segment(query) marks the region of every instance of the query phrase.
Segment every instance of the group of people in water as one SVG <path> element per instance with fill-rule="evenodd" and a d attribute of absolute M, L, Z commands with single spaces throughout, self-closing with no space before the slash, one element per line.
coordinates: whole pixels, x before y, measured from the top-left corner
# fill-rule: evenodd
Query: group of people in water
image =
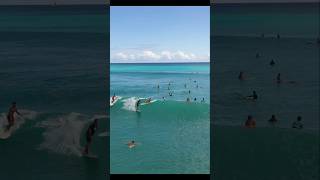
<path fill-rule="evenodd" d="M 252 128 L 256 127 L 256 121 L 253 117 L 252 115 L 248 115 L 247 120 L 246 120 L 244 125 L 248 128 Z M 298 116 L 296 122 L 295 120 L 292 124 L 292 128 L 301 129 L 303 128 L 302 120 L 302 116 Z M 257 101 L 258 100 L 258 96 L 256 91 L 254 90 L 252 94 L 253 95 L 246 96 L 246 99 L 249 100 Z M 273 114 L 269 120 L 268 121 L 270 124 L 275 125 L 278 121 L 278 120 L 274 114 Z M 279 84 L 283 82 L 281 78 L 281 75 L 282 74 L 278 73 L 275 80 L 276 80 L 276 83 Z M 238 79 L 241 81 L 245 80 L 244 72 L 242 71 L 241 71 L 238 76 Z M 274 59 L 270 59 L 272 60 L 268 64 L 272 67 L 276 65 L 276 63 Z M 261 57 L 260 53 L 256 53 L 256 58 L 260 58 Z M 277 35 L 277 39 L 280 39 L 280 35 L 278 33 Z M 290 83 L 295 83 L 295 81 L 287 81 Z M 264 37 L 264 34 L 262 34 L 262 37 Z"/>
<path fill-rule="evenodd" d="M 248 115 L 247 120 L 245 122 L 245 127 L 250 128 L 255 128 L 256 126 L 256 120 L 250 115 Z M 296 122 L 295 120 L 292 124 L 292 128 L 299 129 L 303 129 L 302 117 L 300 116 L 298 116 Z M 274 113 L 268 121 L 271 125 L 275 125 L 278 121 L 279 120 L 275 117 Z"/>
<path fill-rule="evenodd" d="M 86 144 L 83 153 L 84 155 L 88 155 L 89 153 L 89 148 L 92 142 L 93 137 L 98 127 L 98 119 L 94 119 L 92 123 L 89 126 L 86 132 Z M 12 102 L 12 103 L 7 114 L 7 118 L 8 124 L 5 129 L 4 131 L 8 131 L 12 129 L 15 124 L 16 120 L 15 115 L 16 114 L 20 116 L 22 116 L 22 114 L 18 111 L 17 104 L 16 102 Z"/>
<path fill-rule="evenodd" d="M 198 100 L 195 96 L 193 99 L 189 96 L 190 94 L 191 96 L 191 91 L 190 88 L 187 92 L 188 94 L 187 99 L 186 97 L 186 102 L 192 102 L 192 100 L 195 102 L 198 102 Z M 171 81 L 170 83 L 169 81 L 167 89 L 169 91 L 168 94 L 169 97 L 172 97 L 174 92 L 171 85 Z M 192 81 L 195 83 L 195 88 L 197 88 L 198 90 L 199 86 L 199 85 L 197 81 L 196 80 Z M 204 103 L 205 102 L 205 98 L 204 97 L 199 101 L 202 103 Z M 160 87 L 160 86 L 158 83 L 157 88 L 159 93 Z M 185 83 L 184 86 L 185 89 L 187 89 L 187 83 Z M 166 98 L 163 95 L 162 99 L 164 102 Z M 188 79 L 191 81 L 191 78 Z"/>

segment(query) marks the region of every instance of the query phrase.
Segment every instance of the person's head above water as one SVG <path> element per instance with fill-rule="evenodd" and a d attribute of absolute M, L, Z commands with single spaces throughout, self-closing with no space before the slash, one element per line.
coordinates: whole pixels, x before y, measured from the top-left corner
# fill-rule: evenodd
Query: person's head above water
<path fill-rule="evenodd" d="M 131 143 L 134 144 L 135 142 L 136 141 L 132 140 Z"/>
<path fill-rule="evenodd" d="M 302 119 L 301 115 L 300 117 L 299 115 L 297 118 L 298 121 L 301 121 Z"/>

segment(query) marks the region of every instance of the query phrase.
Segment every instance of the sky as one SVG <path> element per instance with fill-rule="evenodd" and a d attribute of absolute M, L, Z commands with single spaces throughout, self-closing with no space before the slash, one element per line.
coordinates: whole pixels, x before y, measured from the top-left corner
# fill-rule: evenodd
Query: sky
<path fill-rule="evenodd" d="M 111 7 L 110 16 L 110 36 L 111 58 L 111 63 L 129 63 L 146 62 L 150 63 L 155 62 L 208 62 L 210 49 L 210 6 L 196 7 L 140 7 Z"/>

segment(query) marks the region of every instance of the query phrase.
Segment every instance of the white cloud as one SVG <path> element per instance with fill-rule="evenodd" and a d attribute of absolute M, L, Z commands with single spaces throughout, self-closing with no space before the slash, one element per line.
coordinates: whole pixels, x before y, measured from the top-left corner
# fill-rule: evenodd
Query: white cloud
<path fill-rule="evenodd" d="M 156 52 L 149 50 L 142 50 L 144 51 L 128 52 L 122 52 L 112 53 L 111 58 L 111 62 L 209 62 L 209 54 L 205 55 L 197 55 L 193 53 L 184 52 L 179 50 L 180 51 L 173 51 L 175 52 L 167 51 Z"/>

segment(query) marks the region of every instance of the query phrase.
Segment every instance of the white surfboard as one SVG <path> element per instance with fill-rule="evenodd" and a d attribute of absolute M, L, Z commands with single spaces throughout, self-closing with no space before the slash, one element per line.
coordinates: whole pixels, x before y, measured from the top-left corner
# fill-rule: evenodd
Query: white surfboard
<path fill-rule="evenodd" d="M 8 127 L 5 126 L 1 128 L 0 135 L 0 139 L 8 139 L 11 135 L 13 128 L 12 126 L 9 130 L 5 129 Z"/>
<path fill-rule="evenodd" d="M 151 104 L 157 101 L 158 100 L 151 100 L 151 101 L 147 103 L 148 102 L 144 102 L 139 105 L 146 105 Z"/>
<path fill-rule="evenodd" d="M 114 104 L 115 105 L 116 102 L 120 99 L 122 98 L 120 96 L 116 96 L 114 100 L 115 101 L 112 101 L 112 97 L 110 97 L 110 106 L 111 108 Z"/>

